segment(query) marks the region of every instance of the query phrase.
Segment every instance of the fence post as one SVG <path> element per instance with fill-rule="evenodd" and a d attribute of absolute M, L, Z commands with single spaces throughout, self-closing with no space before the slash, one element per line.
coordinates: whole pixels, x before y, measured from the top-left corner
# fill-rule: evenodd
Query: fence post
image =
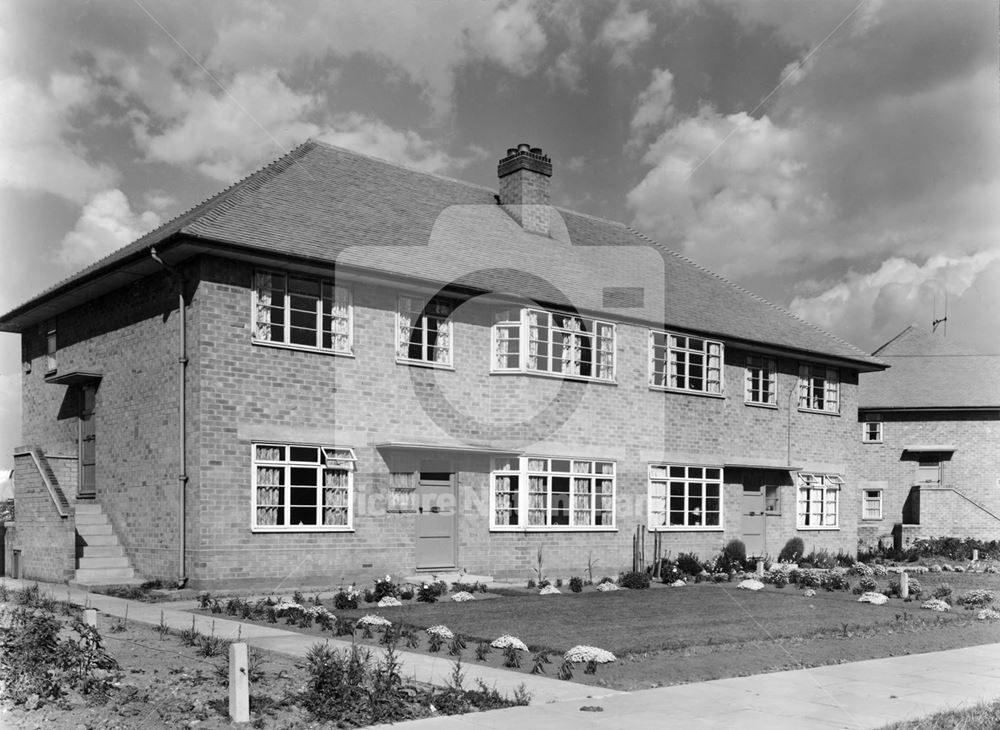
<path fill-rule="evenodd" d="M 85 609 L 83 613 L 84 617 L 84 621 L 86 625 L 97 629 L 97 613 L 96 609 Z"/>
<path fill-rule="evenodd" d="M 242 642 L 235 642 L 230 645 L 229 658 L 229 713 L 233 722 L 241 723 L 250 721 L 249 704 L 248 667 L 248 655 L 247 644 Z"/>
<path fill-rule="evenodd" d="M 908 575 L 904 570 L 900 574 L 900 597 L 904 599 L 909 596 L 909 584 Z"/>
<path fill-rule="evenodd" d="M 764 575 L 764 560 L 758 560 L 756 564 L 756 574 L 758 578 L 762 578 Z"/>
<path fill-rule="evenodd" d="M 977 562 L 979 558 L 979 553 L 978 549 L 973 549 L 972 552 L 972 560 L 973 562 Z"/>

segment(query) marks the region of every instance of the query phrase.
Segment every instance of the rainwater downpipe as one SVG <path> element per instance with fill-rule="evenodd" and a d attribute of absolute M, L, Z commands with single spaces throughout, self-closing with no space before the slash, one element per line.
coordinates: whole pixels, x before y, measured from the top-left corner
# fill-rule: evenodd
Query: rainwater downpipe
<path fill-rule="evenodd" d="M 178 574 L 177 587 L 182 589 L 188 580 L 185 570 L 186 558 L 186 486 L 188 479 L 186 467 L 186 368 L 188 361 L 186 354 L 186 309 L 184 297 L 184 279 L 182 274 L 175 268 L 165 263 L 157 254 L 155 247 L 151 247 L 150 256 L 168 272 L 177 278 L 178 286 L 179 338 L 178 348 L 179 398 L 179 425 L 178 430 L 180 461 L 178 480 L 178 513 L 179 531 Z"/>

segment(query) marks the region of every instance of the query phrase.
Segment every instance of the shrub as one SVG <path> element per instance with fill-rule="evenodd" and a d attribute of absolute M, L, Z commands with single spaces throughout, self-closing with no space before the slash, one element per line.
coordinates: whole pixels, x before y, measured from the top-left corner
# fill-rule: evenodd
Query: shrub
<path fill-rule="evenodd" d="M 814 550 L 809 554 L 802 558 L 801 562 L 813 567 L 821 569 L 831 569 L 837 565 L 836 559 L 826 549 L 818 551 Z"/>
<path fill-rule="evenodd" d="M 601 585 L 607 583 L 615 583 L 615 581 L 609 576 L 603 576 L 597 585 Z"/>
<path fill-rule="evenodd" d="M 624 588 L 633 589 L 645 589 L 649 588 L 650 582 L 650 577 L 646 572 L 632 572 L 624 573 L 619 580 L 619 585 Z"/>
<path fill-rule="evenodd" d="M 392 581 L 391 577 L 387 575 L 384 579 L 376 579 L 374 582 L 374 588 L 371 593 L 372 599 L 368 599 L 368 592 L 367 590 L 365 600 L 369 602 L 377 602 L 386 597 L 398 598 L 400 590 L 399 586 Z"/>
<path fill-rule="evenodd" d="M 683 573 L 689 575 L 698 575 L 703 572 L 704 568 L 696 554 L 690 553 L 679 553 L 676 563 L 676 568 Z"/>
<path fill-rule="evenodd" d="M 974 589 L 964 593 L 957 598 L 957 603 L 967 609 L 981 608 L 985 608 L 991 604 L 995 599 L 995 595 L 992 591 L 985 589 Z"/>
<path fill-rule="evenodd" d="M 908 580 L 908 595 L 918 599 L 923 591 L 921 584 L 915 577 L 909 575 Z M 900 578 L 897 577 L 890 580 L 888 588 L 888 596 L 901 597 L 901 591 Z"/>
<path fill-rule="evenodd" d="M 748 564 L 745 544 L 740 539 L 732 539 L 723 546 L 722 555 L 738 570 L 744 569 Z"/>
<path fill-rule="evenodd" d="M 350 589 L 345 590 L 341 589 L 334 595 L 334 606 L 335 610 L 358 609 L 358 593 Z"/>
<path fill-rule="evenodd" d="M 830 572 L 822 576 L 820 580 L 820 584 L 826 591 L 845 590 L 850 589 L 850 583 L 846 576 L 842 574 L 834 572 Z"/>
<path fill-rule="evenodd" d="M 945 582 L 935 588 L 932 594 L 932 598 L 943 600 L 949 604 L 952 604 L 952 588 L 949 583 Z"/>
<path fill-rule="evenodd" d="M 569 586 L 572 592 L 577 593 L 582 592 L 583 583 L 582 578 L 574 576 L 569 580 Z"/>
<path fill-rule="evenodd" d="M 432 603 L 437 601 L 440 596 L 445 592 L 447 587 L 442 581 L 422 584 L 417 590 L 416 595 L 416 601 L 421 602 Z"/>
<path fill-rule="evenodd" d="M 802 539 L 798 537 L 793 537 L 787 541 L 779 554 L 778 558 L 779 562 L 786 562 L 797 563 L 801 558 L 804 553 L 804 543 Z"/>
<path fill-rule="evenodd" d="M 863 592 L 878 592 L 877 584 L 873 577 L 865 576 L 860 579 L 859 584 Z"/>
<path fill-rule="evenodd" d="M 771 584 L 778 588 L 783 588 L 789 583 L 788 575 L 785 571 L 775 568 L 773 568 L 764 574 L 763 578 L 763 582 Z"/>
<path fill-rule="evenodd" d="M 473 594 L 477 592 L 486 592 L 486 585 L 476 581 L 477 582 L 469 583 L 460 581 L 456 581 L 451 584 L 452 592 L 467 592 Z"/>
<path fill-rule="evenodd" d="M 661 559 L 659 575 L 663 583 L 667 584 L 671 584 L 680 579 L 683 579 L 683 574 L 676 563 L 668 558 Z"/>

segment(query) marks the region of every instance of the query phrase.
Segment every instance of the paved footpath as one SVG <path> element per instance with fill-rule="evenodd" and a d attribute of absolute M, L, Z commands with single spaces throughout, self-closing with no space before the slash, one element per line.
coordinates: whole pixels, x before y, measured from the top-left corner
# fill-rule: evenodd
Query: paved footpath
<path fill-rule="evenodd" d="M 522 682 L 533 696 L 531 706 L 466 715 L 424 719 L 390 726 L 399 730 L 505 730 L 511 727 L 580 730 L 646 727 L 653 728 L 771 730 L 810 728 L 876 728 L 889 723 L 1000 698 L 1000 643 L 959 649 L 665 687 L 627 693 L 473 665 L 466 665 L 468 683 L 479 678 L 507 693 Z M 127 605 L 129 619 L 155 625 L 162 619 L 173 629 L 190 628 L 194 602 L 149 604 L 70 590 L 70 600 L 114 616 L 123 616 Z M 195 618 L 197 630 L 208 633 L 215 621 L 215 634 L 234 639 L 239 635 L 250 645 L 300 657 L 317 638 L 266 626 L 260 626 L 209 616 Z M 438 658 L 404 652 L 404 668 L 416 680 L 439 683 L 449 675 L 452 662 Z M 39 583 L 40 587 L 59 599 L 67 597 L 65 585 Z M 4 579 L 9 588 L 18 588 L 26 583 Z M 330 640 L 330 644 L 348 646 L 346 642 Z"/>

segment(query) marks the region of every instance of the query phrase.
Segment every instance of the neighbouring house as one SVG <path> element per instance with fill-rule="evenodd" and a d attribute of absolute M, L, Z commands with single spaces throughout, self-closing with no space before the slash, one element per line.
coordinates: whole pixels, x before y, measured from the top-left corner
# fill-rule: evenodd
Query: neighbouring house
<path fill-rule="evenodd" d="M 887 371 L 866 373 L 861 377 L 859 410 L 861 517 L 859 521 L 859 538 L 868 545 L 904 546 L 919 538 L 948 537 L 1000 540 L 1000 355 L 987 355 L 936 334 L 910 326 L 874 352 L 878 358 L 891 366 Z"/>
<path fill-rule="evenodd" d="M 809 549 L 855 552 L 861 501 L 856 464 L 858 376 L 885 367 L 879 360 L 713 274 L 626 226 L 550 206 L 551 160 L 539 148 L 512 147 L 498 164 L 498 190 L 436 176 L 311 141 L 177 218 L 1 317 L 0 329 L 23 336 L 24 446 L 15 453 L 18 505 L 16 534 L 25 576 L 94 584 L 145 578 L 177 579 L 199 587 L 288 585 L 460 569 L 494 577 L 527 578 L 541 548 L 549 575 L 581 575 L 590 556 L 603 574 L 630 567 L 637 528 L 662 533 L 662 550 L 713 556 L 729 538 L 744 539 L 751 555 L 777 554 L 788 537 L 801 536 Z"/>

